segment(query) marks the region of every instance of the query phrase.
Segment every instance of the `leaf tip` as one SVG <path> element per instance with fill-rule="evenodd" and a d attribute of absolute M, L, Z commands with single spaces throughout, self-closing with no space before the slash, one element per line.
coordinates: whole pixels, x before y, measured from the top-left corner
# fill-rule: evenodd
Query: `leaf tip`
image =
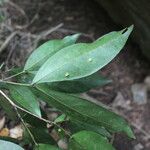
<path fill-rule="evenodd" d="M 126 28 L 121 31 L 122 34 L 128 37 L 131 33 L 133 31 L 134 25 L 132 25 Z"/>
<path fill-rule="evenodd" d="M 131 33 L 132 32 L 134 28 L 134 24 L 132 24 L 132 25 L 128 27 L 129 32 Z"/>
<path fill-rule="evenodd" d="M 125 132 L 129 138 L 136 139 L 136 138 L 130 126 L 128 126 L 125 128 Z"/>
<path fill-rule="evenodd" d="M 73 43 L 73 44 L 77 41 L 81 34 L 82 33 L 78 33 L 76 34 L 72 34 L 74 35 L 67 36 L 64 38 L 65 42 Z"/>

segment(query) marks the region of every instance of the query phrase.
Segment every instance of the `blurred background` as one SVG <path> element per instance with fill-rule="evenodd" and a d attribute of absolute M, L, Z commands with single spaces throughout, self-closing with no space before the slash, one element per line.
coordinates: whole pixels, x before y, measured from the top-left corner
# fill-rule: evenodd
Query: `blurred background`
<path fill-rule="evenodd" d="M 111 31 L 120 30 L 132 24 L 135 26 L 134 30 L 127 44 L 120 54 L 106 67 L 99 72 L 114 81 L 112 83 L 102 88 L 94 89 L 84 94 L 84 96 L 90 98 L 96 103 L 101 102 L 110 106 L 115 111 L 126 118 L 131 124 L 134 130 L 137 140 L 132 141 L 121 135 L 115 135 L 114 146 L 119 150 L 150 150 L 150 99 L 149 95 L 150 83 L 150 72 L 149 68 L 150 64 L 150 17 L 150 4 L 149 0 L 138 1 L 136 0 L 126 0 L 122 1 L 116 0 L 113 1 L 109 0 L 0 0 L 0 64 L 5 63 L 4 70 L 8 70 L 16 66 L 22 66 L 29 55 L 37 46 L 50 39 L 59 39 L 64 37 L 64 36 L 76 33 L 83 33 L 79 41 L 82 42 L 91 42 L 103 35 Z M 5 122 L 3 118 L 4 112 L 0 108 L 0 135 L 2 134 L 3 128 L 9 128 L 10 129 L 16 125 L 16 123 L 10 123 L 6 118 Z"/>

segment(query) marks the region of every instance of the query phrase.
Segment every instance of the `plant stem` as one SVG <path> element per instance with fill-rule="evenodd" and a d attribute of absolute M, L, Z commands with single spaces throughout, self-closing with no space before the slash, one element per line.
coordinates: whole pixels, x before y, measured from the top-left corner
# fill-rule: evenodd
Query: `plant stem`
<path fill-rule="evenodd" d="M 37 142 L 36 142 L 34 137 L 26 125 L 23 119 L 18 111 L 18 109 L 20 109 L 21 108 L 21 110 L 25 110 L 24 109 L 20 107 L 18 106 L 11 100 L 10 99 L 4 92 L 0 90 L 0 94 L 8 100 L 9 102 L 13 107 L 18 117 L 22 123 L 24 127 L 25 127 L 31 138 L 36 146 L 38 145 Z"/>
<path fill-rule="evenodd" d="M 25 73 L 25 71 L 22 71 L 9 77 L 4 79 L 4 80 L 8 80 L 15 77 Z"/>
<path fill-rule="evenodd" d="M 14 108 L 18 117 L 27 131 L 29 134 L 32 140 L 37 147 L 38 144 L 35 139 L 29 128 L 27 126 L 23 119 L 18 111 L 18 110 L 15 106 Z"/>
<path fill-rule="evenodd" d="M 0 66 L 0 71 L 4 65 L 4 64 L 3 62 Z"/>
<path fill-rule="evenodd" d="M 46 122 L 48 124 L 56 126 L 62 130 L 63 132 L 64 130 L 64 132 L 67 136 L 71 137 L 69 133 L 63 128 L 61 127 L 56 123 L 52 121 L 50 121 L 46 119 L 39 117 L 36 115 L 32 113 L 17 105 L 1 90 L 0 89 L 0 93 L 14 108 L 15 109 L 19 109 L 24 112 L 25 112 L 37 118 L 42 121 Z"/>
<path fill-rule="evenodd" d="M 0 80 L 1 83 L 4 83 L 14 85 L 24 86 L 31 87 L 31 84 L 18 83 L 9 81 Z"/>

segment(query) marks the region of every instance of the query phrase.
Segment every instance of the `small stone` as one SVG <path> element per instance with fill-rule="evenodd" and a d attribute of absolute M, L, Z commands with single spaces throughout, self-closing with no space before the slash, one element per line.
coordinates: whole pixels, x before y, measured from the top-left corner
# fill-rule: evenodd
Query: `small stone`
<path fill-rule="evenodd" d="M 61 149 L 66 150 L 68 149 L 67 141 L 64 139 L 62 139 L 58 141 L 58 145 Z"/>
<path fill-rule="evenodd" d="M 58 114 L 54 112 L 47 111 L 47 116 L 49 120 L 55 120 L 58 116 Z"/>
<path fill-rule="evenodd" d="M 144 149 L 144 146 L 140 143 L 138 143 L 138 144 L 134 146 L 134 150 L 140 150 Z"/>
<path fill-rule="evenodd" d="M 18 139 L 22 139 L 23 133 L 23 129 L 22 125 L 18 125 L 14 127 L 15 128 L 10 129 L 10 137 L 13 138 Z"/>
<path fill-rule="evenodd" d="M 139 105 L 146 104 L 147 102 L 147 86 L 144 84 L 134 84 L 134 86 L 133 84 L 131 88 L 133 96 L 133 101 Z"/>
<path fill-rule="evenodd" d="M 58 133 L 54 128 L 51 132 L 51 135 L 55 141 L 58 141 L 60 138 Z"/>
<path fill-rule="evenodd" d="M 50 17 L 47 18 L 49 19 L 46 19 L 50 22 L 54 20 L 53 19 L 50 15 Z"/>
<path fill-rule="evenodd" d="M 112 105 L 114 108 L 119 107 L 124 108 L 128 110 L 131 110 L 132 109 L 130 105 L 130 101 L 129 100 L 125 100 L 125 99 L 120 91 L 119 93 L 118 91 L 116 98 L 114 100 Z"/>
<path fill-rule="evenodd" d="M 147 87 L 149 91 L 150 89 L 150 76 L 147 76 L 144 81 L 144 82 Z"/>

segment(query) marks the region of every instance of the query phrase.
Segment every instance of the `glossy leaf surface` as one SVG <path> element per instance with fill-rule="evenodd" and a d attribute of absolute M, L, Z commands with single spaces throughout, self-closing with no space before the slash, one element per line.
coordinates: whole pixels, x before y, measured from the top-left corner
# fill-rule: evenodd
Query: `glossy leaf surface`
<path fill-rule="evenodd" d="M 74 80 L 66 81 L 56 82 L 48 83 L 44 83 L 42 84 L 47 84 L 49 88 L 49 89 L 62 92 L 69 93 L 81 93 L 89 91 L 90 89 L 98 87 L 103 86 L 112 82 L 112 81 L 104 77 L 98 73 L 95 73 L 91 75 L 83 78 Z M 27 83 L 31 83 L 31 81 L 36 74 L 38 72 L 34 71 L 30 71 L 28 75 L 22 80 L 20 81 L 27 81 Z"/>
<path fill-rule="evenodd" d="M 41 116 L 41 114 L 38 101 L 37 100 L 37 99 L 28 87 L 15 85 L 8 85 L 8 87 L 10 91 L 11 96 L 13 101 L 19 105 L 23 107 L 29 111 L 39 116 Z"/>
<path fill-rule="evenodd" d="M 83 78 L 70 81 L 55 82 L 49 83 L 48 84 L 48 85 L 50 89 L 62 92 L 69 93 L 79 93 L 86 92 L 93 88 L 100 86 L 102 86 L 111 82 L 111 80 L 109 80 L 103 77 L 97 73 L 93 74 L 93 75 Z"/>
<path fill-rule="evenodd" d="M 34 51 L 33 52 L 29 57 L 25 65 L 24 70 L 26 71 L 31 70 L 35 70 L 41 66 L 45 61 L 57 52 L 63 48 L 70 45 L 74 44 L 78 38 L 80 34 L 76 34 L 74 35 L 65 37 L 64 39 L 60 40 L 51 40 L 45 43 L 39 47 Z"/>
<path fill-rule="evenodd" d="M 4 98 L 1 94 L 0 97 L 0 108 L 1 106 L 6 113 L 10 119 L 15 120 L 17 119 L 17 116 L 15 112 L 13 107 L 12 106 L 5 98 L 5 96 Z"/>
<path fill-rule="evenodd" d="M 83 122 L 79 120 L 70 120 L 72 121 L 68 122 L 68 125 L 71 131 L 71 133 L 75 133 L 83 130 L 93 131 L 103 136 L 108 137 L 110 138 L 111 136 L 109 132 L 103 127 L 101 127 L 95 124 L 89 124 L 85 122 Z"/>
<path fill-rule="evenodd" d="M 58 52 L 46 61 L 41 67 L 33 80 L 33 84 L 48 82 L 64 81 L 69 80 L 77 79 L 88 76 L 96 72 L 100 69 L 104 67 L 106 65 L 118 54 L 125 44 L 133 28 L 132 26 L 128 28 L 118 32 L 112 32 L 103 36 L 103 37 L 92 43 L 81 43 L 72 45 L 65 48 Z"/>
<path fill-rule="evenodd" d="M 115 150 L 112 146 L 108 141 L 107 139 L 98 134 L 94 132 L 88 131 L 81 131 L 73 135 L 71 139 L 70 140 L 69 146 L 69 150 Z"/>
<path fill-rule="evenodd" d="M 34 137 L 35 141 L 38 143 L 49 144 L 56 145 L 56 143 L 52 137 L 51 137 L 49 132 L 48 134 L 48 128 L 47 130 L 45 126 L 45 128 L 41 128 L 40 125 L 38 128 L 32 127 L 29 128 L 29 129 L 31 133 Z M 25 128 L 24 133 L 24 137 L 28 144 L 32 142 L 32 140 L 28 132 L 28 130 L 27 132 Z"/>
<path fill-rule="evenodd" d="M 0 150 L 25 150 L 23 148 L 18 145 L 11 142 L 0 140 Z"/>
<path fill-rule="evenodd" d="M 89 124 L 96 124 L 96 125 L 101 127 L 102 126 L 111 131 L 116 132 L 122 132 L 126 133 L 129 137 L 134 138 L 134 135 L 131 129 L 128 124 L 123 118 L 116 114 L 102 107 L 83 99 L 72 95 L 67 94 L 54 91 L 51 91 L 45 87 L 43 87 L 39 85 L 38 87 L 37 85 L 38 90 L 42 95 L 43 96 L 43 100 L 47 102 L 50 105 L 56 107 L 56 108 L 61 110 L 64 113 L 74 119 L 74 118 L 83 122 L 87 122 Z"/>

